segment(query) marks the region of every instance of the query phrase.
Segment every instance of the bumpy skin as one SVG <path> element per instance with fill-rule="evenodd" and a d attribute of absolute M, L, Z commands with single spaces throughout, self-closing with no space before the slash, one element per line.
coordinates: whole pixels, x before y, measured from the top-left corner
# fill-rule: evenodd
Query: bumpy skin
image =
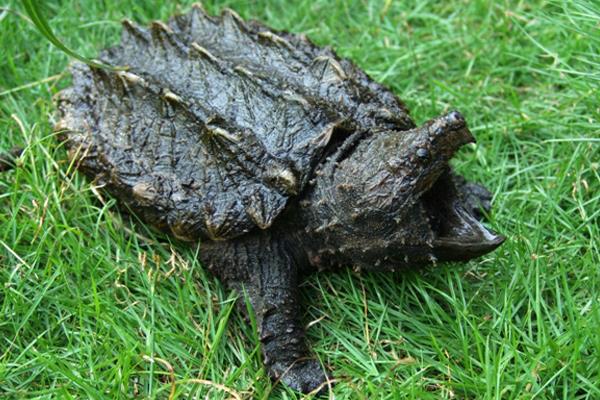
<path fill-rule="evenodd" d="M 219 18 L 210 18 L 197 6 L 187 14 L 174 17 L 167 25 L 156 21 L 147 30 L 125 21 L 121 45 L 104 52 L 100 58 L 110 65 L 127 65 L 127 72 L 113 72 L 76 64 L 72 67 L 73 87 L 63 93 L 60 107 L 64 117 L 57 128 L 79 133 L 68 135 L 69 148 L 87 155 L 81 167 L 153 223 L 184 239 L 208 238 L 214 240 L 235 238 L 255 228 L 267 229 L 292 197 L 303 190 L 315 167 L 330 146 L 352 132 L 377 127 L 403 130 L 414 126 L 401 102 L 346 61 L 339 60 L 329 51 L 316 48 L 299 37 L 293 37 L 300 47 L 255 22 L 246 26 L 233 11 L 227 11 Z"/>
<path fill-rule="evenodd" d="M 248 298 L 256 316 L 265 363 L 271 376 L 302 392 L 323 388 L 327 377 L 306 344 L 296 295 L 299 275 L 308 271 L 352 265 L 380 270 L 420 265 L 442 260 L 465 260 L 491 251 L 504 240 L 478 222 L 480 207 L 489 212 L 491 196 L 487 190 L 452 173 L 447 163 L 459 147 L 474 140 L 462 116 L 455 111 L 416 128 L 401 100 L 348 61 L 339 59 L 331 50 L 316 47 L 303 36 L 274 31 L 254 21 L 245 23 L 234 12 L 227 10 L 219 17 L 210 17 L 197 5 L 189 13 L 173 17 L 168 23 L 155 22 L 145 29 L 125 20 L 121 44 L 100 54 L 102 62 L 127 68 L 123 70 L 101 70 L 78 63 L 72 65 L 73 85 L 59 96 L 59 120 L 56 129 L 80 169 L 148 223 L 185 241 L 202 241 L 201 262 L 222 280 Z"/>

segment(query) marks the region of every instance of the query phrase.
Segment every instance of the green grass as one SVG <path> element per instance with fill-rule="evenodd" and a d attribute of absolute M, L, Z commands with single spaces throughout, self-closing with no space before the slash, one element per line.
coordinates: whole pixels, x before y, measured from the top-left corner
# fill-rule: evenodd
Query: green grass
<path fill-rule="evenodd" d="M 330 45 L 393 89 L 409 106 L 418 123 L 455 107 L 466 116 L 479 143 L 463 151 L 455 165 L 464 174 L 491 187 L 495 196 L 491 225 L 509 238 L 498 251 L 466 264 L 441 265 L 419 272 L 390 275 L 348 272 L 312 276 L 302 285 L 309 336 L 316 353 L 338 380 L 332 392 L 339 399 L 600 399 L 600 370 L 600 7 L 595 0 L 517 1 L 337 1 L 207 1 L 205 7 L 214 12 L 225 6 L 279 28 L 306 33 L 319 44 Z M 197 247 L 171 242 L 120 216 L 110 198 L 99 199 L 88 182 L 75 172 L 52 134 L 53 95 L 70 81 L 63 71 L 69 60 L 34 29 L 19 2 L 8 0 L 0 11 L 0 149 L 18 145 L 27 147 L 18 170 L 0 176 L 0 398 L 168 398 L 174 378 L 177 398 L 232 398 L 217 385 L 223 385 L 244 398 L 298 399 L 302 396 L 269 381 L 263 369 L 255 335 L 233 309 L 234 298 L 196 262 Z M 173 3 L 102 1 L 50 1 L 41 9 L 58 37 L 77 52 L 92 59 L 101 48 L 116 42 L 122 17 L 144 22 L 166 17 L 179 8 Z"/>

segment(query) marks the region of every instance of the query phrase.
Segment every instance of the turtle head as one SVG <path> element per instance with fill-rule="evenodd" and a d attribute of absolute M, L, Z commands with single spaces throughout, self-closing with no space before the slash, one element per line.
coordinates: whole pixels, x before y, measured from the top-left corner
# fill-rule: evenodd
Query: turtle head
<path fill-rule="evenodd" d="M 503 238 L 482 225 L 465 206 L 450 173 L 449 161 L 461 146 L 475 141 L 461 114 L 455 111 L 429 121 L 421 127 L 406 131 L 387 131 L 375 132 L 362 140 L 349 152 L 324 167 L 315 187 L 316 205 L 312 206 L 315 211 L 313 220 L 319 220 L 320 224 L 317 229 L 328 252 L 337 254 L 346 261 L 365 267 L 393 268 L 408 265 L 417 265 L 437 260 L 465 260 L 487 253 L 502 243 Z"/>

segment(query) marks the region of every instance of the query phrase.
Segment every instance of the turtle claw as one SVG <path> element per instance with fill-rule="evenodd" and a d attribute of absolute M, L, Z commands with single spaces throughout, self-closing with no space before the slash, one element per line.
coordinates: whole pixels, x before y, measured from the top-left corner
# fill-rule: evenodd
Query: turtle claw
<path fill-rule="evenodd" d="M 289 387 L 297 391 L 304 393 L 312 393 L 320 395 L 324 394 L 327 390 L 329 378 L 318 361 L 314 359 L 300 360 L 295 362 L 290 366 L 283 368 L 279 365 L 273 366 L 271 374 Z"/>

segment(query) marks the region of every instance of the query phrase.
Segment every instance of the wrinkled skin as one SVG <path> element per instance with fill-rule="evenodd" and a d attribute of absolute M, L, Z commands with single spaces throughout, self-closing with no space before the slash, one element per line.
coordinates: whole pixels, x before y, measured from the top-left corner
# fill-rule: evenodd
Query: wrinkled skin
<path fill-rule="evenodd" d="M 478 221 L 490 207 L 491 194 L 483 187 L 454 174 L 447 163 L 461 146 L 474 140 L 461 114 L 454 111 L 416 127 L 402 101 L 347 60 L 339 59 L 330 49 L 318 48 L 302 36 L 273 31 L 255 21 L 244 23 L 234 12 L 226 11 L 219 17 L 208 17 L 197 5 L 189 13 L 172 18 L 167 24 L 156 22 L 146 29 L 125 20 L 121 44 L 100 54 L 104 63 L 127 66 L 126 71 L 101 70 L 76 63 L 72 66 L 73 86 L 60 94 L 58 130 L 78 168 L 148 223 L 185 241 L 202 241 L 201 262 L 230 287 L 247 297 L 255 314 L 265 363 L 271 376 L 304 393 L 324 388 L 328 378 L 306 344 L 297 298 L 298 276 L 309 271 L 356 266 L 382 272 L 443 261 L 466 260 L 491 252 L 504 240 Z"/>

